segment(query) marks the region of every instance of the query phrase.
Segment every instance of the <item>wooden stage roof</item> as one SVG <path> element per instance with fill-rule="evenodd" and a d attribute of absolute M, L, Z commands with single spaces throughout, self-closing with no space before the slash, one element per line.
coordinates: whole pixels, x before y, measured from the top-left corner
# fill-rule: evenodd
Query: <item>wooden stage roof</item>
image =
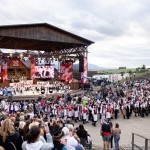
<path fill-rule="evenodd" d="M 93 43 L 95 43 L 89 40 L 61 29 L 46 23 L 41 23 L 37 24 L 30 24 L 10 25 L 0 26 L 0 48 L 5 49 L 25 50 L 31 50 L 44 51 L 53 55 L 59 55 L 72 54 L 81 53 L 87 51 L 87 47 Z"/>

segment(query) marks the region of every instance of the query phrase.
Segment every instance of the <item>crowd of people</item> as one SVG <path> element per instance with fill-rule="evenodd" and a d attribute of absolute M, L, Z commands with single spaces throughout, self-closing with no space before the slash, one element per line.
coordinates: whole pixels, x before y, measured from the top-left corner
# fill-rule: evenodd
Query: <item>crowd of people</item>
<path fill-rule="evenodd" d="M 29 82 L 23 81 L 24 82 L 12 83 L 9 87 L 1 88 L 0 89 L 0 95 L 5 96 L 17 96 L 34 95 L 46 94 L 63 93 L 65 91 L 71 90 L 70 89 L 70 88 L 69 84 L 65 84 L 62 82 L 54 81 L 56 82 L 46 82 L 48 81 L 42 82 L 37 82 L 37 84 L 33 84 L 33 82 Z"/>
<path fill-rule="evenodd" d="M 109 145 L 117 150 L 119 149 L 119 142 L 121 131 L 118 123 L 113 128 L 111 121 L 113 119 L 118 119 L 121 115 L 123 119 L 129 119 L 135 117 L 144 117 L 149 115 L 150 111 L 150 80 L 142 80 L 140 81 L 126 81 L 122 83 L 119 82 L 108 85 L 104 85 L 104 84 L 95 91 L 81 91 L 77 93 L 72 95 L 66 92 L 63 94 L 51 97 L 51 99 L 46 99 L 46 97 L 40 97 L 36 100 L 27 102 L 23 101 L 15 102 L 10 102 L 3 99 L 0 104 L 1 106 L 0 115 L 1 121 L 0 144 L 7 150 L 9 145 L 13 149 L 13 147 L 17 149 L 29 150 L 34 149 L 38 150 L 37 146 L 39 146 L 39 149 L 48 149 L 59 150 L 63 149 L 74 150 L 83 149 L 88 145 L 91 149 L 92 141 L 90 136 L 84 127 L 84 124 L 92 122 L 93 127 L 97 126 L 97 123 L 100 119 L 101 128 L 99 132 L 101 133 L 104 142 L 103 144 L 105 149 L 107 149 Z M 77 123 L 76 122 L 82 122 L 77 129 L 72 125 Z M 113 147 L 112 140 L 114 138 L 114 145 Z M 17 140 L 21 140 L 18 143 Z"/>
<path fill-rule="evenodd" d="M 85 146 L 84 144 L 90 143 L 90 137 L 86 130 L 84 128 L 83 124 L 80 124 L 78 128 L 75 128 L 73 123 L 71 123 L 71 118 L 67 117 L 67 118 L 57 116 L 57 114 L 53 113 L 48 113 L 48 111 L 46 111 L 44 107 L 49 105 L 47 102 L 47 105 L 43 99 L 39 101 L 39 105 L 38 107 L 37 102 L 19 102 L 15 103 L 7 102 L 4 100 L 1 101 L 0 118 L 1 122 L 0 133 L 0 145 L 2 145 L 6 150 L 9 149 L 13 150 L 14 149 L 32 150 L 36 149 L 41 150 L 41 149 L 46 150 L 46 149 L 51 150 L 49 149 L 59 150 L 63 149 L 63 150 L 67 149 L 74 150 L 80 150 L 84 149 L 83 146 Z"/>

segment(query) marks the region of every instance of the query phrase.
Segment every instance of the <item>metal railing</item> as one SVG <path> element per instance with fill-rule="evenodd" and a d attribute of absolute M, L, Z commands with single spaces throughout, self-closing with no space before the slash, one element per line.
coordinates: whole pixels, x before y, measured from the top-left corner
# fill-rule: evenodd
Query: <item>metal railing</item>
<path fill-rule="evenodd" d="M 149 146 L 150 142 L 150 139 L 147 138 L 138 134 L 134 133 L 132 133 L 132 143 L 131 141 L 132 146 L 132 150 L 146 150 L 150 150 L 150 144 Z M 140 138 L 140 142 L 142 140 L 144 140 L 144 142 L 142 145 L 141 143 L 135 144 L 135 137 L 136 137 Z M 135 148 L 136 148 L 137 149 L 135 149 Z"/>

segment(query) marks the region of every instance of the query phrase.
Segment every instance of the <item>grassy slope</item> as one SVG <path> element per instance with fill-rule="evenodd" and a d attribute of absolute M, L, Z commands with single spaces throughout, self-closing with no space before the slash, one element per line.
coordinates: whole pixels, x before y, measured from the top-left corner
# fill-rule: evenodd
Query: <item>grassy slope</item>
<path fill-rule="evenodd" d="M 128 73 L 130 69 L 132 72 L 135 72 L 136 69 L 131 69 L 133 68 L 129 69 L 115 69 L 103 70 L 99 70 L 99 72 L 108 73 L 112 73 L 117 74 L 123 72 Z"/>

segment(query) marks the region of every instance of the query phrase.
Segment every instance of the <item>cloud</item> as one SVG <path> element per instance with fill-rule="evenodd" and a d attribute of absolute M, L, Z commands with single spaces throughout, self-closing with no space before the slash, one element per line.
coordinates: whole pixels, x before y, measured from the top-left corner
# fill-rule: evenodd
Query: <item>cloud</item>
<path fill-rule="evenodd" d="M 150 25 L 150 11 L 149 7 L 150 5 L 150 1 L 144 0 L 138 0 L 134 1 L 128 0 L 110 0 L 109 2 L 106 0 L 59 0 L 55 1 L 51 0 L 29 0 L 31 1 L 25 0 L 1 0 L 0 9 L 0 24 L 4 25 L 5 24 L 33 23 L 46 22 L 68 31 L 78 35 L 94 41 L 96 43 L 89 47 L 89 53 L 88 57 L 90 63 L 98 64 L 102 67 L 117 67 L 121 66 L 134 67 L 142 66 L 144 64 L 150 66 L 149 58 L 150 50 Z"/>

